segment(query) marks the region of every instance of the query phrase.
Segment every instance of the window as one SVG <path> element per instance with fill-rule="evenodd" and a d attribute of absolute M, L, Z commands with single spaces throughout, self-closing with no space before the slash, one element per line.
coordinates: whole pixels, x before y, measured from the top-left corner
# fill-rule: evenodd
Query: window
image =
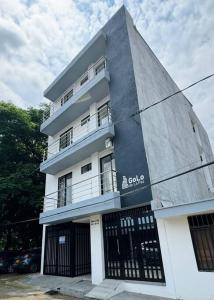
<path fill-rule="evenodd" d="M 80 81 L 80 85 L 83 85 L 88 79 L 88 74 Z"/>
<path fill-rule="evenodd" d="M 58 200 L 57 207 L 61 207 L 66 205 L 72 203 L 72 173 L 70 173 L 58 178 Z"/>
<path fill-rule="evenodd" d="M 105 66 L 105 61 L 106 60 L 102 61 L 99 65 L 95 67 L 95 73 L 96 75 L 104 69 L 106 65 Z"/>
<path fill-rule="evenodd" d="M 106 103 L 98 108 L 98 126 L 100 126 L 109 122 L 110 115 L 109 112 L 109 102 Z"/>
<path fill-rule="evenodd" d="M 60 143 L 59 147 L 60 149 L 58 150 L 61 150 L 67 147 L 71 144 L 72 144 L 73 140 L 73 128 L 71 128 L 65 132 L 64 133 L 60 135 Z"/>
<path fill-rule="evenodd" d="M 81 120 L 81 126 L 83 126 L 90 122 L 90 115 L 88 115 L 88 116 Z"/>
<path fill-rule="evenodd" d="M 199 272 L 200 271 L 214 271 L 214 213 L 212 214 L 200 215 L 188 217 L 191 235 L 194 249 L 197 263 Z"/>
<path fill-rule="evenodd" d="M 114 190 L 116 187 L 116 178 L 114 172 L 115 168 L 115 164 L 114 155 L 112 154 L 107 155 L 107 156 L 100 158 L 100 164 L 101 182 L 101 193 L 103 194 L 110 191 L 114 191 Z"/>
<path fill-rule="evenodd" d="M 90 163 L 81 167 L 81 174 L 83 174 L 90 171 L 92 168 L 92 164 Z"/>
<path fill-rule="evenodd" d="M 71 89 L 64 97 L 64 103 L 66 103 L 73 95 L 73 89 Z"/>

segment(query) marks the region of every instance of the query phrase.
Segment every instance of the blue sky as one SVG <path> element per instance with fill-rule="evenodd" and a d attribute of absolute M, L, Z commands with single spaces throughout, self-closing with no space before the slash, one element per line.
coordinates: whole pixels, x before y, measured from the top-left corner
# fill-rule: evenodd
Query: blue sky
<path fill-rule="evenodd" d="M 178 85 L 181 88 L 209 74 L 214 72 L 214 0 L 146 0 L 142 1 L 138 0 L 108 0 L 104 1 L 96 0 L 12 0 L 0 0 L 0 99 L 6 101 L 11 101 L 22 107 L 35 106 L 44 101 L 43 91 L 90 39 L 108 20 L 124 2 L 132 16 L 139 31 Z M 214 146 L 214 79 L 210 79 L 194 88 L 186 93 L 200 119 L 207 130 Z"/>

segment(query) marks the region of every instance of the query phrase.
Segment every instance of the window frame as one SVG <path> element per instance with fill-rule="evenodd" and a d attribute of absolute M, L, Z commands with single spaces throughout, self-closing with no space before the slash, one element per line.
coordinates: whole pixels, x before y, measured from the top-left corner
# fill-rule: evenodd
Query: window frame
<path fill-rule="evenodd" d="M 92 163 L 91 162 L 81 167 L 81 175 L 82 175 L 91 171 L 92 169 Z M 85 170 L 84 172 L 84 168 L 88 168 Z"/>
<path fill-rule="evenodd" d="M 206 214 L 190 216 L 188 218 L 188 222 L 192 241 L 194 253 L 197 265 L 198 271 L 201 272 L 214 272 L 214 213 L 210 213 L 212 214 Z M 209 246 L 205 248 L 205 244 Z M 206 244 L 205 242 L 206 239 Z"/>
<path fill-rule="evenodd" d="M 58 209 L 60 207 L 66 206 L 67 204 L 67 179 L 70 177 L 72 180 L 73 176 L 72 172 L 70 172 L 62 176 L 58 177 L 58 190 L 57 205 Z M 61 185 L 60 181 L 64 181 L 64 191 L 60 189 L 60 183 Z M 64 202 L 62 206 L 62 201 Z M 61 195 L 60 192 L 63 192 Z M 63 197 L 61 200 L 60 197 Z"/>
<path fill-rule="evenodd" d="M 73 98 L 73 88 L 67 92 L 64 96 L 64 103 L 66 103 L 72 96 Z"/>
<path fill-rule="evenodd" d="M 88 74 L 86 75 L 81 79 L 80 80 L 80 86 L 84 85 L 89 79 L 89 75 Z"/>
<path fill-rule="evenodd" d="M 70 128 L 61 134 L 60 133 L 59 144 L 59 151 L 64 149 L 69 146 L 73 143 L 73 127 Z M 70 131 L 70 142 L 68 145 L 67 138 L 66 136 L 66 146 L 64 147 L 61 146 L 62 141 L 61 140 L 63 136 L 68 134 Z M 71 134 L 72 132 L 72 136 Z"/>
<path fill-rule="evenodd" d="M 106 68 L 106 63 L 105 58 L 104 60 L 100 62 L 96 67 L 95 65 L 95 75 L 99 74 L 102 70 Z"/>
<path fill-rule="evenodd" d="M 90 114 L 85 117 L 86 118 L 81 119 L 81 126 L 84 126 L 90 122 Z"/>
<path fill-rule="evenodd" d="M 101 120 L 102 120 L 100 116 L 100 112 L 105 106 L 107 107 L 107 111 L 108 121 L 109 123 L 110 116 L 109 112 L 110 108 L 110 101 L 108 101 L 106 102 L 97 108 L 97 118 L 98 126 L 99 128 L 102 124 L 101 125 Z"/>

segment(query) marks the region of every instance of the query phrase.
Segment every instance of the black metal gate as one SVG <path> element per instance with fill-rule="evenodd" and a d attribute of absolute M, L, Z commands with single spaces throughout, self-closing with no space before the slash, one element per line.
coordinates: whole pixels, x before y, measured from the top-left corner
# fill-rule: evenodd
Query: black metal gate
<path fill-rule="evenodd" d="M 143 206 L 145 207 L 136 208 L 104 215 L 103 216 L 104 243 L 105 253 L 105 268 L 106 278 L 149 281 L 161 282 L 165 282 L 164 272 L 163 267 L 160 247 L 156 222 L 154 214 L 151 210 L 150 206 Z"/>
<path fill-rule="evenodd" d="M 65 276 L 72 277 L 87 274 L 91 272 L 91 266 L 90 243 L 90 225 L 86 224 L 74 223 L 71 222 L 52 226 L 46 226 L 45 254 L 44 261 L 44 274 L 51 275 Z"/>

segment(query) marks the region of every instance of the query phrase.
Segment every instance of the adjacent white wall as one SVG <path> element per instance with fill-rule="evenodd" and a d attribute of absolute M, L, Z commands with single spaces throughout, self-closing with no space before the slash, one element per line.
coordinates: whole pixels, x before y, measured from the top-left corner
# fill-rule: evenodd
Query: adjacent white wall
<path fill-rule="evenodd" d="M 168 264 L 170 264 L 172 269 L 172 277 L 174 282 L 175 290 L 176 295 L 177 299 L 190 300 L 214 300 L 214 272 L 199 272 L 197 266 L 195 255 L 191 238 L 187 217 L 177 217 L 179 218 L 174 218 L 162 220 L 158 220 L 158 224 L 159 234 L 161 244 L 161 248 L 168 248 L 168 256 L 163 255 L 164 263 L 164 267 Z"/>

